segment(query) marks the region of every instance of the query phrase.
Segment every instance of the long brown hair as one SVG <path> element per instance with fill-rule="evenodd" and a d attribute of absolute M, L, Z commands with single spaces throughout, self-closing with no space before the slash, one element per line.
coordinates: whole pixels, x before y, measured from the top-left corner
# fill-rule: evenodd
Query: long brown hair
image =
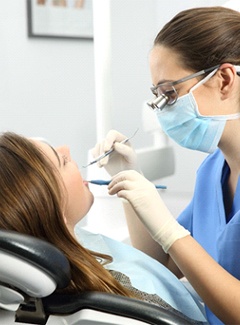
<path fill-rule="evenodd" d="M 240 65 L 240 13 L 236 11 L 226 8 L 218 6 L 214 7 L 202 7 L 185 10 L 179 13 L 163 27 L 155 38 L 154 45 L 162 45 L 172 50 L 179 55 L 179 63 L 183 68 L 187 68 L 194 71 L 199 71 L 220 64 L 228 62 L 236 65 Z"/>
<path fill-rule="evenodd" d="M 133 296 L 128 291 L 118 283 L 102 265 L 101 261 L 108 262 L 112 260 L 109 256 L 90 251 L 81 246 L 72 236 L 69 232 L 64 221 L 62 209 L 64 202 L 62 186 L 55 167 L 41 151 L 31 141 L 26 138 L 10 132 L 6 132 L 0 136 L 0 228 L 34 236 L 45 240 L 53 244 L 63 252 L 70 262 L 72 280 L 69 286 L 65 290 L 65 292 L 94 291 L 108 292 L 128 296 Z"/>

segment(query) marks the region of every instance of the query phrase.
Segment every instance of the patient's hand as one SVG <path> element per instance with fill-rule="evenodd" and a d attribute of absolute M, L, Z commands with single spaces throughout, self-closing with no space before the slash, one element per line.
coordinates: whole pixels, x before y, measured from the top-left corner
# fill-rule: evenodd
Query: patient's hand
<path fill-rule="evenodd" d="M 137 161 L 137 156 L 129 141 L 123 144 L 119 143 L 127 137 L 115 130 L 110 130 L 105 139 L 101 142 L 97 143 L 91 151 L 92 154 L 95 159 L 112 148 L 115 150 L 109 155 L 99 161 L 98 164 L 99 167 L 104 167 L 108 173 L 112 176 L 116 174 L 121 171 L 128 170 L 130 169 L 140 171 Z"/>

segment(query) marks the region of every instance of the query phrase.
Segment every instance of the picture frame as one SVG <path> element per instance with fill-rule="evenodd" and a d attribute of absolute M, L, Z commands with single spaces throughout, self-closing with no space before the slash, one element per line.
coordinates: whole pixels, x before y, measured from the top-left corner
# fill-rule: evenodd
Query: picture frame
<path fill-rule="evenodd" d="M 27 0 L 27 15 L 28 37 L 72 39 L 93 40 L 93 21 L 92 0 Z"/>

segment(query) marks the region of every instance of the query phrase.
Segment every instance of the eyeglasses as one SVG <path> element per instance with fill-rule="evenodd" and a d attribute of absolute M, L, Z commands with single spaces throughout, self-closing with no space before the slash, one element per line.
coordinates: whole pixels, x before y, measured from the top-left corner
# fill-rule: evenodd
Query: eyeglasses
<path fill-rule="evenodd" d="M 156 97 L 154 100 L 147 103 L 153 110 L 159 109 L 161 110 L 167 105 L 172 105 L 176 102 L 178 98 L 178 94 L 177 91 L 174 86 L 201 75 L 203 75 L 216 69 L 221 65 L 218 65 L 213 67 L 206 69 L 200 71 L 180 79 L 176 81 L 171 82 L 167 82 L 161 83 L 156 86 L 150 88 L 152 92 Z"/>

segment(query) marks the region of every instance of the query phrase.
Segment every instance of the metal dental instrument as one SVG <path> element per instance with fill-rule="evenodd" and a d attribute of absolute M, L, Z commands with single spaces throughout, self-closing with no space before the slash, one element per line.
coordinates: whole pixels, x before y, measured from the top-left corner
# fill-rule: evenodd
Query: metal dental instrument
<path fill-rule="evenodd" d="M 114 148 L 112 148 L 106 152 L 98 157 L 94 160 L 92 161 L 88 164 L 84 166 L 81 167 L 85 168 L 91 165 L 96 163 L 105 157 L 111 154 L 114 150 Z M 137 132 L 139 129 L 137 128 L 133 135 L 132 135 L 129 137 L 120 142 L 118 142 L 123 144 L 125 143 L 134 137 Z"/>
<path fill-rule="evenodd" d="M 108 184 L 112 181 L 108 180 L 91 180 L 86 182 L 97 185 L 110 185 Z M 167 186 L 163 185 L 155 185 L 155 188 L 158 189 L 167 189 Z"/>

